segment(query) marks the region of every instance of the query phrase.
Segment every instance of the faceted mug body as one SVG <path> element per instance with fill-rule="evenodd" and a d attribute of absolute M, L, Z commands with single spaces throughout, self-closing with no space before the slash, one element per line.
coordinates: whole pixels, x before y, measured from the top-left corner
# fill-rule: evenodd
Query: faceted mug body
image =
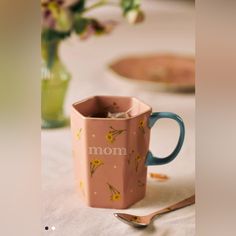
<path fill-rule="evenodd" d="M 92 207 L 111 208 L 121 209 L 126 208 L 140 200 L 145 196 L 146 186 L 147 169 L 145 162 L 149 147 L 150 131 L 148 124 L 149 117 L 151 113 L 151 108 L 137 99 L 130 97 L 104 96 L 94 96 L 72 105 L 71 118 L 71 125 L 73 145 L 73 153 L 77 188 L 81 196 L 87 204 Z M 122 112 L 130 110 L 130 117 L 126 118 L 113 118 L 97 117 L 97 115 L 106 112 Z"/>

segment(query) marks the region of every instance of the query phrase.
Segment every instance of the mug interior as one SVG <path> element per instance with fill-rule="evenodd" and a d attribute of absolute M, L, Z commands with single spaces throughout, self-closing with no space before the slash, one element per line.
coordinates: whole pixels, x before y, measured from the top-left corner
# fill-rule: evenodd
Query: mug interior
<path fill-rule="evenodd" d="M 74 109 L 79 112 L 82 116 L 92 118 L 97 118 L 112 119 L 110 118 L 106 118 L 105 115 L 108 112 L 114 113 L 125 112 L 129 112 L 130 119 L 130 117 L 134 117 L 150 110 L 152 109 L 149 106 L 137 99 L 132 97 L 107 96 L 96 96 L 89 98 L 80 102 L 73 104 Z"/>

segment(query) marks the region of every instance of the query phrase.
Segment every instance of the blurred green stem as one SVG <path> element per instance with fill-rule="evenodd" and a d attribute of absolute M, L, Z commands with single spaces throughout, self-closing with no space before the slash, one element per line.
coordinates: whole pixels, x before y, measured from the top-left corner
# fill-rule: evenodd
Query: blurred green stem
<path fill-rule="evenodd" d="M 50 69 L 52 68 L 55 61 L 58 60 L 59 60 L 58 55 L 59 41 L 45 42 L 42 41 L 41 44 L 41 53 L 42 57 L 46 63 L 48 69 Z"/>
<path fill-rule="evenodd" d="M 85 8 L 84 12 L 87 12 L 94 9 L 105 5 L 118 6 L 120 5 L 114 2 L 110 2 L 106 0 L 101 0 L 97 2 L 86 8 Z"/>

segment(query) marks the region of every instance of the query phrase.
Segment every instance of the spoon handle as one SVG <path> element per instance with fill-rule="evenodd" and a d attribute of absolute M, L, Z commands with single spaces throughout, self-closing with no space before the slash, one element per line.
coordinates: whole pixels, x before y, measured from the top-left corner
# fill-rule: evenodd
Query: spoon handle
<path fill-rule="evenodd" d="M 195 203 L 195 195 L 192 195 L 192 196 L 179 202 L 174 204 L 170 206 L 155 212 L 149 215 L 151 219 L 152 218 L 155 216 L 163 214 L 169 212 L 174 211 L 181 208 L 191 205 Z"/>

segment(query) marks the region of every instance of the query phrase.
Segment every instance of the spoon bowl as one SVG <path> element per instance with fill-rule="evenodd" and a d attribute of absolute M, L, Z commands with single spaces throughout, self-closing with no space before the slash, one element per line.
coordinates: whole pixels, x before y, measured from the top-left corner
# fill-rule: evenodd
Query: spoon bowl
<path fill-rule="evenodd" d="M 191 205 L 195 203 L 195 195 L 192 196 L 177 203 L 165 208 L 152 213 L 148 215 L 140 216 L 123 213 L 115 213 L 113 214 L 116 218 L 125 223 L 134 227 L 141 228 L 147 227 L 152 221 L 154 218 L 155 217 L 169 212 L 174 211 L 181 208 Z"/>
<path fill-rule="evenodd" d="M 147 227 L 151 222 L 149 218 L 145 216 L 138 216 L 129 214 L 121 213 L 114 213 L 115 218 L 116 217 L 121 221 L 125 223 L 135 227 L 142 228 Z"/>

